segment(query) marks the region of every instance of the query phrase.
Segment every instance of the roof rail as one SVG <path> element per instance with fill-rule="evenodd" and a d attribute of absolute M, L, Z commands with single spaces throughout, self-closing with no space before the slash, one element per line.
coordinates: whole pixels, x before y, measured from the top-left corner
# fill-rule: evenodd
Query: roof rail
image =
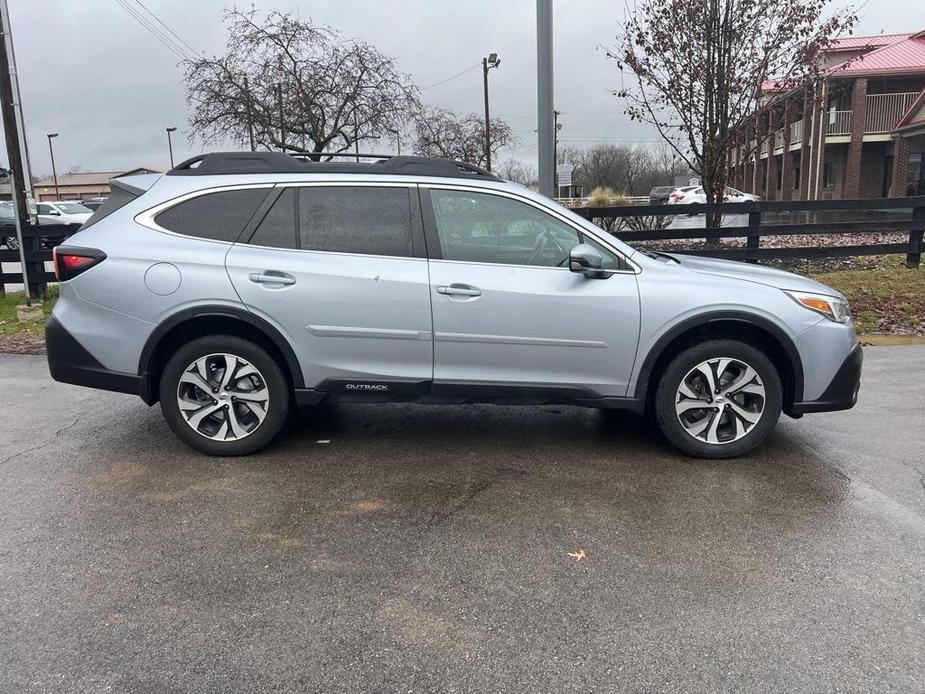
<path fill-rule="evenodd" d="M 492 180 L 501 180 L 490 172 L 476 165 L 448 159 L 441 159 L 413 156 L 337 153 L 337 156 L 372 159 L 377 161 L 367 162 L 315 161 L 313 157 L 330 156 L 335 154 L 299 151 L 292 153 L 262 151 L 258 152 L 223 152 L 203 154 L 186 160 L 168 171 L 166 175 L 213 175 L 236 174 L 289 173 L 353 173 L 391 175 L 405 175 Z"/>

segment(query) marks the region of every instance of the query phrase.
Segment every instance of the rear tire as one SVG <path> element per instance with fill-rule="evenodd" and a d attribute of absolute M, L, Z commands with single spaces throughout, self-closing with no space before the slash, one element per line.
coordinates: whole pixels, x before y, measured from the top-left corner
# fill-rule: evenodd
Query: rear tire
<path fill-rule="evenodd" d="M 697 344 L 683 351 L 673 359 L 663 373 L 658 383 L 654 401 L 656 420 L 665 438 L 676 448 L 692 456 L 704 458 L 730 458 L 746 454 L 762 443 L 777 423 L 782 409 L 782 388 L 779 374 L 767 355 L 746 343 L 727 339 L 718 339 Z"/>
<path fill-rule="evenodd" d="M 9 236 L 4 238 L 4 243 L 9 250 L 19 250 L 19 242 L 17 236 Z"/>
<path fill-rule="evenodd" d="M 164 367 L 160 380 L 159 394 L 162 412 L 169 426 L 184 443 L 205 454 L 219 456 L 236 456 L 250 454 L 264 447 L 274 439 L 287 419 L 291 394 L 287 380 L 278 362 L 260 346 L 236 336 L 218 335 L 195 339 L 177 350 Z"/>

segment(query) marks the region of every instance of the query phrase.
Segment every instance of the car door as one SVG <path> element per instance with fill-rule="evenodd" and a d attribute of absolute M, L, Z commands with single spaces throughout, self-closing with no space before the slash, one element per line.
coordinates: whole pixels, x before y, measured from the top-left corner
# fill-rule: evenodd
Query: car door
<path fill-rule="evenodd" d="M 398 184 L 325 183 L 280 186 L 268 211 L 247 240 L 233 245 L 226 258 L 226 267 L 237 292 L 248 308 L 275 324 L 290 341 L 298 355 L 307 386 L 329 391 L 376 392 L 388 394 L 423 390 L 432 378 L 432 331 L 427 264 L 416 187 Z"/>
<path fill-rule="evenodd" d="M 633 267 L 618 253 L 591 238 L 571 222 L 528 199 L 500 191 L 449 186 L 421 186 L 430 261 L 431 298 L 433 309 L 435 391 L 449 384 L 474 389 L 495 386 L 511 386 L 526 394 L 529 390 L 560 392 L 566 397 L 625 396 L 637 348 L 640 321 L 637 283 Z M 568 252 L 580 242 L 593 244 L 605 258 L 605 267 L 614 272 L 608 279 L 591 279 L 568 269 Z"/>

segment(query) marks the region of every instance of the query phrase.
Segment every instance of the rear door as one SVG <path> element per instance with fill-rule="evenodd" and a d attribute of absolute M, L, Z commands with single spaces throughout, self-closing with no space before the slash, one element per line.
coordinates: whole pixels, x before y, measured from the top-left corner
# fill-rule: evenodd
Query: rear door
<path fill-rule="evenodd" d="M 610 251 L 576 227 L 527 200 L 497 191 L 435 186 L 422 188 L 431 264 L 431 288 L 435 342 L 434 388 L 448 390 L 510 389 L 529 397 L 532 393 L 575 398 L 625 395 L 637 348 L 640 319 L 637 283 L 633 267 L 614 251 Z M 589 279 L 568 269 L 568 252 L 579 243 L 593 244 L 604 257 L 604 267 L 615 272 L 608 279 Z"/>
<path fill-rule="evenodd" d="M 330 391 L 399 393 L 423 390 L 432 377 L 432 331 L 427 264 L 416 187 L 400 184 L 334 183 L 279 186 L 277 197 L 248 240 L 235 244 L 227 255 L 226 266 L 235 288 L 247 307 L 276 325 L 292 344 L 300 360 L 307 386 Z"/>

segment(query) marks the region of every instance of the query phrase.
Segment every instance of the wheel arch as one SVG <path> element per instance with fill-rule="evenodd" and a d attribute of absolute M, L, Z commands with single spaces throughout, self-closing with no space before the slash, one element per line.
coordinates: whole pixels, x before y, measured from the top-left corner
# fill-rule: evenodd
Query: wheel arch
<path fill-rule="evenodd" d="M 152 405 L 157 402 L 161 370 L 176 347 L 192 339 L 208 335 L 221 334 L 233 334 L 251 340 L 265 348 L 278 360 L 292 388 L 304 388 L 304 379 L 300 364 L 290 344 L 277 328 L 264 319 L 244 309 L 227 306 L 202 306 L 182 310 L 172 315 L 158 325 L 148 338 L 141 353 L 138 370 L 141 380 L 141 397 L 147 404 Z"/>
<path fill-rule="evenodd" d="M 648 403 L 654 390 L 650 385 L 656 382 L 672 358 L 688 347 L 710 339 L 726 338 L 740 340 L 764 351 L 778 370 L 783 386 L 783 410 L 789 413 L 794 403 L 802 398 L 804 378 L 802 360 L 795 344 L 788 334 L 777 324 L 766 318 L 742 311 L 715 311 L 691 317 L 677 324 L 663 334 L 649 351 L 639 371 L 634 392 L 635 397 Z"/>

